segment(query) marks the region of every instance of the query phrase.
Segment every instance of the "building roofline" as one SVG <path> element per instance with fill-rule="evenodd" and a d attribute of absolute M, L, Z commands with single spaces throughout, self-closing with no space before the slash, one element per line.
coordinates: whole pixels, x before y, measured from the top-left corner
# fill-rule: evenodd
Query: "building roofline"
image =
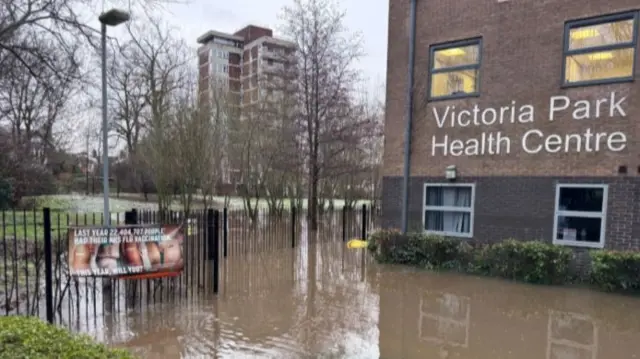
<path fill-rule="evenodd" d="M 234 33 L 235 34 L 236 34 L 250 27 L 258 28 L 259 29 L 273 31 L 273 29 L 269 26 L 256 23 L 245 23 L 245 25 L 238 28 Z"/>
<path fill-rule="evenodd" d="M 291 41 L 280 38 L 272 37 L 266 37 L 265 42 L 276 43 L 274 44 L 290 47 L 297 47 L 297 44 Z"/>
<path fill-rule="evenodd" d="M 197 38 L 197 42 L 201 44 L 205 44 L 215 38 L 220 38 L 243 42 L 244 40 L 245 39 L 239 36 L 226 33 L 222 32 L 213 30 L 210 30 L 205 33 Z"/>
<path fill-rule="evenodd" d="M 261 43 L 265 42 L 274 44 L 286 47 L 296 48 L 297 44 L 293 42 L 286 40 L 273 37 L 266 36 L 262 36 L 246 44 L 245 46 L 249 46 L 259 43 Z"/>

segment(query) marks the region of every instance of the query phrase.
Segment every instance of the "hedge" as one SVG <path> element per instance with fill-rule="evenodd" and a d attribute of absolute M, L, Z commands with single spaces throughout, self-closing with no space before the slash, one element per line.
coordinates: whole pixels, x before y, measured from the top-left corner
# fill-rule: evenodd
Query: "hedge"
<path fill-rule="evenodd" d="M 591 280 L 592 284 L 601 289 L 607 291 L 640 293 L 640 253 L 636 252 L 608 251 L 602 250 L 600 251 L 593 251 L 590 253 L 591 261 Z"/>
<path fill-rule="evenodd" d="M 573 259 L 573 251 L 569 248 L 539 241 L 520 241 L 512 239 L 496 243 L 480 244 L 476 242 L 418 233 L 403 234 L 396 230 L 381 230 L 373 233 L 369 239 L 368 248 L 379 262 L 410 265 L 437 270 L 455 270 L 468 273 L 487 275 L 538 284 L 564 284 L 576 278 L 571 271 L 571 263 Z M 593 250 L 590 254 L 590 281 L 593 286 L 605 291 L 640 293 L 640 252 Z"/>
<path fill-rule="evenodd" d="M 495 276 L 537 284 L 559 284 L 567 282 L 570 278 L 570 265 L 572 257 L 571 250 L 565 247 L 555 246 L 537 241 L 525 241 L 509 240 L 494 244 L 480 244 L 470 245 L 474 242 L 453 238 L 415 233 L 403 234 L 398 231 L 383 230 L 372 234 L 369 240 L 369 248 L 379 262 L 412 265 L 430 269 L 443 270 L 455 270 L 463 272 Z"/>
<path fill-rule="evenodd" d="M 518 241 L 512 239 L 483 247 L 476 259 L 477 270 L 481 273 L 530 283 L 543 284 L 562 284 L 570 280 L 570 265 L 572 258 L 572 251 L 566 247 L 556 246 L 538 241 Z"/>
<path fill-rule="evenodd" d="M 101 344 L 95 343 L 91 338 L 81 335 L 75 335 L 62 328 L 48 324 L 34 317 L 12 316 L 0 317 L 0 359 L 47 359 L 54 358 L 77 359 L 131 359 L 136 358 L 130 353 L 120 349 L 111 349 Z"/>

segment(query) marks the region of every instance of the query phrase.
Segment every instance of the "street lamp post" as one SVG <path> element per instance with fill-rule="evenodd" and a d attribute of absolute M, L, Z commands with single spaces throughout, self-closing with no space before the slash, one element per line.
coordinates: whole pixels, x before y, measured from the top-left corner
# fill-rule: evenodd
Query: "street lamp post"
<path fill-rule="evenodd" d="M 109 203 L 109 169 L 108 146 L 107 100 L 107 73 L 106 38 L 107 26 L 115 27 L 129 20 L 130 16 L 128 12 L 116 9 L 112 9 L 99 15 L 99 20 L 101 24 L 101 50 L 102 72 L 102 132 L 103 154 L 103 190 L 104 212 L 104 223 L 107 227 L 111 225 Z"/>

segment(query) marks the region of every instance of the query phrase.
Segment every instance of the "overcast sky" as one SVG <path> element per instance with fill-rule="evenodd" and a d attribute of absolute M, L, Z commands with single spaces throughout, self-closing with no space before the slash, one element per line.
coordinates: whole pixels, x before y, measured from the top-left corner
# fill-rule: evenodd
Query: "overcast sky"
<path fill-rule="evenodd" d="M 197 44 L 196 39 L 208 30 L 215 30 L 232 33 L 249 24 L 253 24 L 272 28 L 277 38 L 282 24 L 280 17 L 284 6 L 292 4 L 292 0 L 239 0 L 227 1 L 203 0 L 178 0 L 174 3 L 170 0 L 154 11 L 165 19 L 194 50 L 194 67 Z M 388 0 L 338 0 L 342 10 L 346 12 L 344 24 L 350 32 L 360 32 L 363 36 L 365 56 L 354 65 L 361 71 L 366 83 L 362 85 L 369 90 L 370 95 L 384 101 L 384 87 L 386 72 L 388 9 Z M 154 1 L 152 0 L 93 0 L 84 13 L 89 24 L 97 29 L 101 26 L 96 18 L 100 12 L 113 8 L 131 9 L 132 20 L 136 15 L 136 6 L 143 1 Z M 100 113 L 97 108 L 82 114 L 80 122 L 94 122 L 99 119 Z M 123 39 L 127 37 L 124 28 L 109 28 L 108 36 Z M 85 147 L 78 142 L 73 147 L 73 151 L 80 151 Z"/>
<path fill-rule="evenodd" d="M 282 23 L 279 19 L 283 7 L 292 3 L 292 0 L 241 0 L 227 1 L 203 0 L 180 0 L 174 4 L 170 3 L 162 6 L 163 10 L 158 12 L 177 29 L 190 46 L 197 47 L 196 39 L 205 32 L 212 29 L 230 33 L 250 24 L 254 24 L 272 28 L 277 36 Z M 346 12 L 345 25 L 350 31 L 363 33 L 365 56 L 357 65 L 362 71 L 365 77 L 369 79 L 371 87 L 379 87 L 384 83 L 386 74 L 387 25 L 388 21 L 388 0 L 339 0 L 341 8 Z M 138 0 L 102 0 L 104 10 L 113 7 L 126 7 L 128 2 L 135 4 Z M 118 29 L 112 29 L 112 34 L 117 37 Z M 94 26 L 100 26 L 96 19 Z M 135 18 L 135 9 L 131 15 Z"/>

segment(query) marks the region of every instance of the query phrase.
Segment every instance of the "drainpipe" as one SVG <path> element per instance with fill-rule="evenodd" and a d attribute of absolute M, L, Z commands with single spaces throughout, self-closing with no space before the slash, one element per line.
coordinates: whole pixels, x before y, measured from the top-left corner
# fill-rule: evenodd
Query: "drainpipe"
<path fill-rule="evenodd" d="M 403 180 L 402 203 L 402 233 L 406 233 L 408 229 L 409 191 L 411 139 L 413 116 L 413 98 L 414 76 L 415 39 L 416 27 L 416 6 L 417 0 L 410 0 L 410 26 L 409 49 L 408 76 L 408 80 L 406 92 L 407 99 L 406 108 L 406 120 L 404 142 L 404 163 Z"/>

